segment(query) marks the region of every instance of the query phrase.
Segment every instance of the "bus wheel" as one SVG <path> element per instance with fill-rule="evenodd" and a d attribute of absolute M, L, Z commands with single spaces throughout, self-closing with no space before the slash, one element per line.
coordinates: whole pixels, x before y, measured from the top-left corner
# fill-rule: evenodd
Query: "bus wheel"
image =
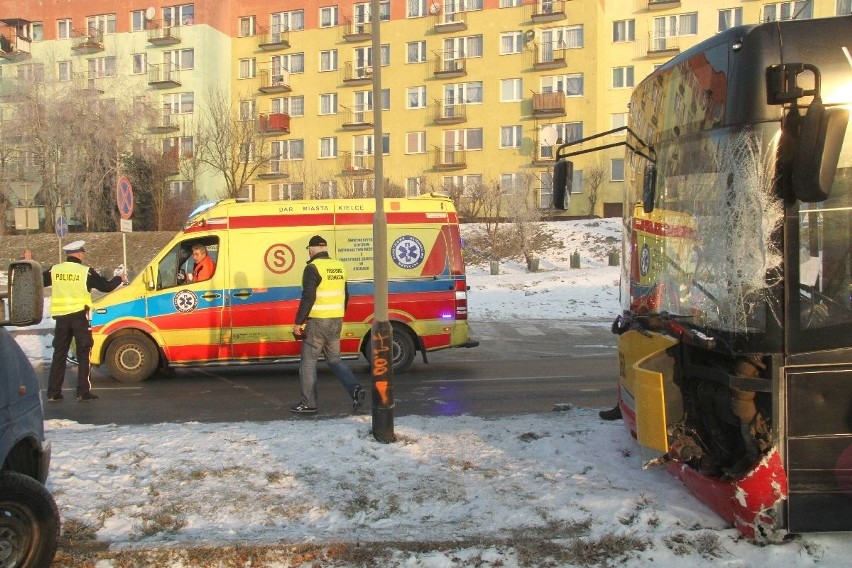
<path fill-rule="evenodd" d="M 158 353 L 155 345 L 144 336 L 137 334 L 132 334 L 119 337 L 110 343 L 106 353 L 106 365 L 111 375 L 120 382 L 131 383 L 144 381 L 156 371 L 159 360 Z"/>

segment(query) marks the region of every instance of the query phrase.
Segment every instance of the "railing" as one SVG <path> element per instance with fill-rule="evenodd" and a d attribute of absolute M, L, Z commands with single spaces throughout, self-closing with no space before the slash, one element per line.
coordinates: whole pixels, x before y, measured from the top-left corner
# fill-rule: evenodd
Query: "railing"
<path fill-rule="evenodd" d="M 462 75 L 466 74 L 466 59 L 457 55 L 455 51 L 447 51 L 445 52 L 436 52 L 435 64 L 435 69 L 434 73 L 437 75 Z"/>
<path fill-rule="evenodd" d="M 259 75 L 261 84 L 258 90 L 265 93 L 289 92 L 291 90 L 290 81 L 290 71 L 276 64 L 268 69 L 262 69 Z"/>
<path fill-rule="evenodd" d="M 344 175 L 367 174 L 372 173 L 374 166 L 374 155 L 358 152 L 355 153 L 343 152 L 340 157 L 341 165 L 341 171 Z"/>
<path fill-rule="evenodd" d="M 467 120 L 466 113 L 466 105 L 444 99 L 435 101 L 435 107 L 434 122 L 441 124 L 465 122 Z"/>
<path fill-rule="evenodd" d="M 169 45 L 176 44 L 181 42 L 180 31 L 180 26 L 163 26 L 161 22 L 156 22 L 152 21 L 147 23 L 148 42 L 155 45 Z"/>
<path fill-rule="evenodd" d="M 72 50 L 79 53 L 92 53 L 104 50 L 103 41 L 103 33 L 95 28 L 89 28 L 84 32 L 72 32 Z"/>
<path fill-rule="evenodd" d="M 466 167 L 466 152 L 462 145 L 451 145 L 442 147 L 436 147 L 435 152 L 434 167 L 438 170 L 443 170 L 462 169 Z"/>
<path fill-rule="evenodd" d="M 92 72 L 76 72 L 72 74 L 72 81 L 75 89 L 79 91 L 97 92 L 102 94 L 103 90 L 97 88 L 96 77 Z"/>
<path fill-rule="evenodd" d="M 15 25 L 7 24 L 3 24 L 0 30 L 0 58 L 12 62 L 21 61 L 30 58 L 29 46 L 31 41 L 30 38 L 19 35 L 18 31 Z"/>
<path fill-rule="evenodd" d="M 534 48 L 535 58 L 534 67 L 538 69 L 546 69 L 566 66 L 566 60 L 565 56 L 566 52 L 566 47 L 555 47 L 553 43 L 549 43 L 541 44 L 535 43 Z"/>
<path fill-rule="evenodd" d="M 265 50 L 272 50 L 290 47 L 289 34 L 289 28 L 284 25 L 277 25 L 270 28 L 258 27 L 258 48 Z"/>
<path fill-rule="evenodd" d="M 271 113 L 267 114 L 260 114 L 258 117 L 258 131 L 265 134 L 284 133 L 290 133 L 290 115 L 285 113 Z"/>
<path fill-rule="evenodd" d="M 534 93 L 532 98 L 533 108 L 533 114 L 539 116 L 547 115 L 548 116 L 565 114 L 565 94 L 559 90 L 558 92 L 540 93 Z"/>
<path fill-rule="evenodd" d="M 342 125 L 344 128 L 363 127 L 368 127 L 373 125 L 373 110 L 371 106 L 367 105 L 358 105 L 351 107 L 341 105 L 341 108 L 344 112 L 344 121 Z"/>
<path fill-rule="evenodd" d="M 358 83 L 371 81 L 373 74 L 373 66 L 363 62 L 355 62 L 349 61 L 344 63 L 344 69 L 343 82 L 354 82 Z"/>
<path fill-rule="evenodd" d="M 152 86 L 167 88 L 181 86 L 180 77 L 180 69 L 173 63 L 168 63 L 156 64 L 148 63 L 148 84 Z"/>
<path fill-rule="evenodd" d="M 531 18 L 533 22 L 546 22 L 561 19 L 566 17 L 565 4 L 565 0 L 539 0 L 532 5 Z"/>
<path fill-rule="evenodd" d="M 276 158 L 271 159 L 264 165 L 259 168 L 257 173 L 257 177 L 262 179 L 281 178 L 289 177 L 287 160 Z"/>
<path fill-rule="evenodd" d="M 372 24 L 369 22 L 353 22 L 347 18 L 343 18 L 343 30 L 342 37 L 347 41 L 363 41 L 371 38 L 372 30 Z"/>

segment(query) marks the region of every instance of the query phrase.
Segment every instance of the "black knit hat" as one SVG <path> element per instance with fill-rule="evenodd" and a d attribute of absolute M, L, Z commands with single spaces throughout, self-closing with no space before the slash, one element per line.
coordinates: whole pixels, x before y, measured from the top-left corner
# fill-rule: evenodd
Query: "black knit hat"
<path fill-rule="evenodd" d="M 309 242 L 308 247 L 323 247 L 328 245 L 326 241 L 322 236 L 316 235 L 311 238 Z"/>

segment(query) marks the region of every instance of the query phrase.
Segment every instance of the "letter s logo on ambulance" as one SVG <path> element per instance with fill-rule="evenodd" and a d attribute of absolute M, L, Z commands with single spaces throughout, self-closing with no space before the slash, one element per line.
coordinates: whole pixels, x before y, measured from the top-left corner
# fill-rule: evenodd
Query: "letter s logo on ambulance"
<path fill-rule="evenodd" d="M 198 304 L 198 300 L 196 294 L 189 290 L 181 290 L 175 294 L 173 301 L 173 305 L 178 312 L 185 313 L 191 312 L 195 310 Z"/>
<path fill-rule="evenodd" d="M 391 252 L 392 258 L 397 265 L 405 269 L 413 269 L 420 265 L 425 259 L 425 248 L 422 242 L 414 236 L 406 235 L 395 240 L 391 248 Z"/>
<path fill-rule="evenodd" d="M 264 256 L 264 261 L 267 268 L 272 272 L 278 274 L 283 274 L 289 271 L 295 265 L 295 255 L 291 247 L 285 244 L 274 244 L 267 249 Z"/>

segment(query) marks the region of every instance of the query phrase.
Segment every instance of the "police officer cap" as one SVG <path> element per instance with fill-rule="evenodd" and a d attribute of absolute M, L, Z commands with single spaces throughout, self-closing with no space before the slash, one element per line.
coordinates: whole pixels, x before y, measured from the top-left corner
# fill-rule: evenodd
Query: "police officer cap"
<path fill-rule="evenodd" d="M 311 238 L 309 242 L 308 247 L 323 247 L 328 245 L 326 241 L 322 236 L 316 235 Z"/>
<path fill-rule="evenodd" d="M 82 252 L 85 252 L 85 240 L 77 240 L 63 246 L 63 249 L 66 253 L 71 254 Z"/>

